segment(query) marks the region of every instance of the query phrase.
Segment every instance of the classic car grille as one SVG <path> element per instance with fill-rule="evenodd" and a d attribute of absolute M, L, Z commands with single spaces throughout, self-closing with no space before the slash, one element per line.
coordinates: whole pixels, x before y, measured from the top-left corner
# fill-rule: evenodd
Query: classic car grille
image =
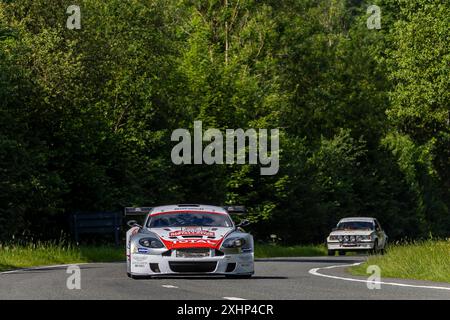
<path fill-rule="evenodd" d="M 185 249 L 180 249 L 176 250 L 176 255 L 177 257 L 186 258 L 196 258 L 209 257 L 210 255 L 210 249 L 208 248 L 187 248 Z"/>
<path fill-rule="evenodd" d="M 213 261 L 214 262 L 184 262 L 172 261 L 168 263 L 170 268 L 173 272 L 186 273 L 204 273 L 213 272 L 216 268 L 217 262 Z"/>
<path fill-rule="evenodd" d="M 338 240 L 341 242 L 347 242 L 352 243 L 357 242 L 361 240 L 361 236 L 357 235 L 348 235 L 342 236 L 342 235 L 338 237 Z"/>

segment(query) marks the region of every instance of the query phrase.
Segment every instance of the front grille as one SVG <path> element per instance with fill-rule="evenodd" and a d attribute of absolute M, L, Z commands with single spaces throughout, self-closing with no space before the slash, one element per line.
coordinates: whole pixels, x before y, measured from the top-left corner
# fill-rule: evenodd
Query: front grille
<path fill-rule="evenodd" d="M 184 262 L 172 261 L 168 263 L 170 268 L 173 272 L 184 273 L 204 273 L 213 272 L 216 268 L 217 262 L 213 261 L 214 262 Z"/>
<path fill-rule="evenodd" d="M 176 251 L 176 255 L 177 257 L 186 258 L 196 258 L 209 257 L 210 255 L 210 249 L 208 248 L 187 248 L 185 249 L 177 249 Z"/>

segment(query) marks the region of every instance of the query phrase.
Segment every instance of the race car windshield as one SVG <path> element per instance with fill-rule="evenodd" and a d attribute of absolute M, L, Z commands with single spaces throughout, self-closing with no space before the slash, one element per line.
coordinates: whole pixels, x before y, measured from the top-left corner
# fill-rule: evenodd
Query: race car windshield
<path fill-rule="evenodd" d="M 374 227 L 372 222 L 362 221 L 347 221 L 345 222 L 338 223 L 337 230 L 373 230 L 373 226 Z"/>
<path fill-rule="evenodd" d="M 174 227 L 186 227 L 191 226 L 214 227 L 232 227 L 232 223 L 228 215 L 220 214 L 215 214 L 200 212 L 191 212 L 187 213 L 171 213 L 152 216 L 146 226 L 151 228 Z"/>

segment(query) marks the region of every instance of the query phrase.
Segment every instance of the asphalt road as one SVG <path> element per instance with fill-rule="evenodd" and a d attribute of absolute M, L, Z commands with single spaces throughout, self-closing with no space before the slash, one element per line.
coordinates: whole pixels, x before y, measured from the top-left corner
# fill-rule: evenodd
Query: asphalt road
<path fill-rule="evenodd" d="M 162 278 L 146 280 L 132 280 L 125 276 L 125 263 L 104 263 L 79 265 L 81 272 L 81 289 L 68 290 L 67 279 L 71 276 L 67 272 L 67 266 L 23 270 L 7 273 L 0 273 L 0 299 L 167 299 L 171 300 L 186 299 L 281 299 L 285 300 L 296 299 L 444 299 L 450 300 L 450 284 L 430 282 L 382 278 L 381 288 L 369 290 L 367 286 L 367 278 L 352 276 L 345 271 L 346 265 L 362 261 L 365 257 L 355 256 L 346 257 L 326 257 L 261 259 L 256 262 L 256 275 L 250 279 L 235 279 L 196 277 L 180 278 Z M 435 288 L 424 288 L 419 286 L 430 286 Z"/>

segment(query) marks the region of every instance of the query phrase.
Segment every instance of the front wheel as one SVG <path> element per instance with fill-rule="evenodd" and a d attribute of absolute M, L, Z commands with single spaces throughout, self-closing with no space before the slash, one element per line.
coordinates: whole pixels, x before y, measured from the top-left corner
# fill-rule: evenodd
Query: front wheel
<path fill-rule="evenodd" d="M 378 245 L 378 241 L 375 241 L 374 244 L 372 251 L 371 249 L 371 254 L 375 255 L 379 253 L 380 249 L 379 251 Z"/>
<path fill-rule="evenodd" d="M 347 254 L 346 253 L 344 250 L 339 250 L 339 256 L 343 256 Z"/>

